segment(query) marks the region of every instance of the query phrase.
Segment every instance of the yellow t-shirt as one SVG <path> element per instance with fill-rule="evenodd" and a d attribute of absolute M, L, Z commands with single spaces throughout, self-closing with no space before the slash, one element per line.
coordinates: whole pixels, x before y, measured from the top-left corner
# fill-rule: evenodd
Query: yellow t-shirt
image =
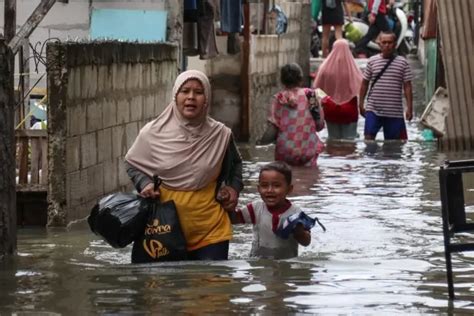
<path fill-rule="evenodd" d="M 187 243 L 187 250 L 190 251 L 198 249 L 208 245 L 232 239 L 232 226 L 228 214 L 215 199 L 215 191 L 217 183 L 214 181 L 207 186 L 197 191 L 181 191 L 169 189 L 162 186 L 160 187 L 161 197 L 161 201 L 174 200 L 177 210 L 181 227 Z"/>

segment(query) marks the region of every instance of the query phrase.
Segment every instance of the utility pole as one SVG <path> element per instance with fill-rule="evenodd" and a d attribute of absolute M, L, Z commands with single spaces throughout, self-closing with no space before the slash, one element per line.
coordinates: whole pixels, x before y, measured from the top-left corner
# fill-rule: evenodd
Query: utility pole
<path fill-rule="evenodd" d="M 14 76 L 14 56 L 7 44 L 14 36 L 16 31 L 16 0 L 5 0 L 4 5 L 4 38 L 0 38 L 0 175 L 0 260 L 4 255 L 16 253 L 16 241 L 17 237 L 16 222 L 16 182 L 15 178 L 16 174 L 15 153 L 14 116 Z"/>
<path fill-rule="evenodd" d="M 4 3 L 4 37 L 7 44 L 9 43 L 11 39 L 15 36 L 16 30 L 16 0 L 5 0 Z"/>
<path fill-rule="evenodd" d="M 241 130 L 238 138 L 242 141 L 248 141 L 250 137 L 250 127 L 249 122 L 250 108 L 249 110 L 250 102 L 250 80 L 249 76 L 250 58 L 250 36 L 251 38 L 250 29 L 250 5 L 248 0 L 244 0 L 243 3 L 243 26 L 244 24 L 243 31 L 242 58 L 241 78 L 242 86 L 242 97 Z"/>

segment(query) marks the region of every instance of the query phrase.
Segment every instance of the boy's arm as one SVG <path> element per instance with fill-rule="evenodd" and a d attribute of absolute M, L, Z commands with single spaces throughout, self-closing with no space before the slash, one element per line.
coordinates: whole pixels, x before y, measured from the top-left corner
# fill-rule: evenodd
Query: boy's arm
<path fill-rule="evenodd" d="M 256 223 L 256 212 L 255 212 L 253 203 L 250 203 L 245 206 L 231 211 L 228 211 L 229 217 L 231 221 L 232 224 L 251 224 L 255 225 Z"/>
<path fill-rule="evenodd" d="M 235 210 L 233 211 L 228 211 L 228 214 L 232 224 L 245 224 L 245 222 L 242 215 L 241 216 L 240 210 Z"/>
<path fill-rule="evenodd" d="M 302 224 L 298 224 L 295 228 L 293 234 L 294 237 L 297 242 L 303 246 L 308 246 L 311 242 L 311 235 L 309 231 L 304 229 L 304 227 Z"/>

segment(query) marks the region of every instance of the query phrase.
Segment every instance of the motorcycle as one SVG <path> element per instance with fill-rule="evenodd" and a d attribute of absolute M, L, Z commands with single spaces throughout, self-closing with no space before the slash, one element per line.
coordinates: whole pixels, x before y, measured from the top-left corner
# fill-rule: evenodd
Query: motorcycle
<path fill-rule="evenodd" d="M 396 4 L 388 9 L 387 18 L 389 27 L 395 34 L 397 38 L 396 45 L 397 52 L 401 55 L 407 55 L 413 48 L 412 39 L 414 33 L 409 31 L 409 26 L 407 16 L 400 6 Z M 369 24 L 367 20 L 354 18 L 352 22 L 346 20 L 343 33 L 345 38 L 349 40 L 351 48 L 355 48 L 356 43 L 369 31 Z M 373 40 L 367 44 L 366 49 L 369 56 L 380 53 L 380 46 Z"/>
<path fill-rule="evenodd" d="M 319 53 L 321 49 L 322 45 L 321 41 L 322 35 L 322 29 L 321 31 L 315 21 L 312 22 L 311 31 L 311 37 L 310 52 L 312 57 L 317 58 L 319 57 Z"/>
<path fill-rule="evenodd" d="M 395 4 L 388 10 L 387 19 L 391 30 L 396 34 L 397 38 L 396 47 L 398 54 L 405 55 L 412 51 L 414 47 L 414 33 L 411 29 L 406 15 L 402 8 L 403 5 L 399 4 Z M 353 17 L 352 22 L 345 18 L 345 23 L 343 29 L 343 37 L 348 40 L 352 50 L 354 50 L 356 43 L 368 32 L 369 26 L 367 18 L 364 19 Z M 318 25 L 316 28 L 313 24 L 312 28 L 311 39 L 311 53 L 313 57 L 319 57 L 319 52 L 321 48 L 322 32 L 322 26 Z M 373 40 L 367 44 L 367 53 L 368 57 L 380 53 L 380 46 Z M 329 41 L 330 49 L 336 39 L 334 34 L 331 34 Z"/>

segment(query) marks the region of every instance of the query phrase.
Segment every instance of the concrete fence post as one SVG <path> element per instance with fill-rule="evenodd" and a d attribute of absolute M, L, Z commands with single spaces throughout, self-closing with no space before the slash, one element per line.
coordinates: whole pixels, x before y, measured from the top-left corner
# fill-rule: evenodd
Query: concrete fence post
<path fill-rule="evenodd" d="M 66 163 L 65 159 L 66 155 L 67 119 L 66 108 L 68 75 L 65 54 L 66 56 L 66 47 L 58 43 L 49 43 L 47 46 L 47 67 L 48 89 L 48 162 L 49 166 L 48 181 L 48 226 L 66 226 L 67 222 L 66 177 Z"/>

